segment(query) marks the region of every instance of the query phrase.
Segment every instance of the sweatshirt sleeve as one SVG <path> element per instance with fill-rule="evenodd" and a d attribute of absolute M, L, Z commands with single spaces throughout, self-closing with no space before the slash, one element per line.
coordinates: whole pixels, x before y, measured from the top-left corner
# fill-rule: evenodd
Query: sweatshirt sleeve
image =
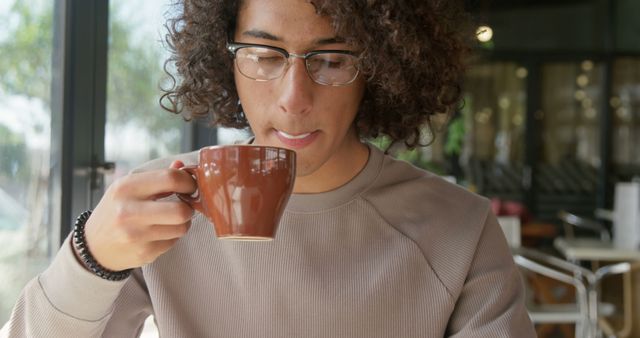
<path fill-rule="evenodd" d="M 23 290 L 13 310 L 9 321 L 2 329 L 2 337 L 45 337 L 50 338 L 87 337 L 138 337 L 145 319 L 152 313 L 149 297 L 139 268 L 135 270 L 131 277 L 117 282 L 105 280 L 87 271 L 76 259 L 68 237 L 50 265 L 44 272 L 29 282 Z"/>
<path fill-rule="evenodd" d="M 457 338 L 488 337 L 516 337 L 520 338 L 537 337 L 532 324 L 524 305 L 524 288 L 519 271 L 514 262 L 509 248 L 495 216 L 489 212 L 474 255 L 472 263 L 448 326 L 448 336 Z"/>

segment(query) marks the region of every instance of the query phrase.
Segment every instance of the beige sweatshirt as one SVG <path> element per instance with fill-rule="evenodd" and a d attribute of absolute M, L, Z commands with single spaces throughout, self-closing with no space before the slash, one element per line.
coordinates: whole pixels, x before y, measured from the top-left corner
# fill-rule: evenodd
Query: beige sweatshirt
<path fill-rule="evenodd" d="M 346 185 L 326 193 L 291 196 L 276 237 L 272 242 L 234 242 L 217 240 L 210 223 L 201 215 L 197 215 L 189 232 L 175 247 L 152 263 L 136 270 L 128 280 L 117 282 L 102 280 L 84 269 L 75 259 L 68 238 L 47 270 L 25 287 L 4 330 L 12 337 L 138 337 L 146 316 L 154 315 L 161 337 L 455 337 L 536 337 L 524 306 L 522 282 L 504 237 L 486 199 L 479 197 L 424 171 L 385 155 L 371 145 L 370 157 L 364 169 Z M 189 165 L 198 161 L 196 152 L 149 162 L 141 170 L 165 168 L 177 157 Z"/>

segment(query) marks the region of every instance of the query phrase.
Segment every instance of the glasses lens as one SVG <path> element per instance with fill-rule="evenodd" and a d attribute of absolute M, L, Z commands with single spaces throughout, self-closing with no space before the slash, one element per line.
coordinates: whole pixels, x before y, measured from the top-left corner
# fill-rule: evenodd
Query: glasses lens
<path fill-rule="evenodd" d="M 318 83 L 328 85 L 343 85 L 351 82 L 358 76 L 357 57 L 353 55 L 345 53 L 340 53 L 328 52 L 326 53 L 321 53 L 310 56 L 307 60 L 307 68 L 311 77 Z"/>
<path fill-rule="evenodd" d="M 271 80 L 279 77 L 284 69 L 286 64 L 286 57 L 278 51 L 267 48 L 259 47 L 245 47 L 240 49 L 236 53 L 236 63 L 239 70 L 243 75 L 256 80 Z"/>

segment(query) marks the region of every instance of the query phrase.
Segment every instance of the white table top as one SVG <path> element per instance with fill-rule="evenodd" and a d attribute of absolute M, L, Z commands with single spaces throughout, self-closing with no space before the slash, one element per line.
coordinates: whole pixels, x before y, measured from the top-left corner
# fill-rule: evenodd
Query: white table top
<path fill-rule="evenodd" d="M 640 250 L 636 249 L 617 248 L 610 242 L 605 242 L 595 239 L 568 239 L 560 237 L 554 240 L 554 247 L 562 253 L 568 260 L 581 260 L 585 261 L 589 260 L 596 261 L 640 261 Z"/>

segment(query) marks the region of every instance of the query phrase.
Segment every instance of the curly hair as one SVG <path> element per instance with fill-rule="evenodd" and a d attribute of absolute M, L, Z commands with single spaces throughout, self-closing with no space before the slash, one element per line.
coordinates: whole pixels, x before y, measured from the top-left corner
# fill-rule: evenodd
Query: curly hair
<path fill-rule="evenodd" d="M 460 101 L 460 86 L 473 35 L 470 17 L 465 11 L 461 2 L 449 0 L 312 0 L 318 14 L 329 18 L 337 35 L 360 51 L 359 67 L 366 80 L 365 92 L 354 122 L 360 138 L 374 138 L 385 135 L 394 142 L 403 142 L 409 149 L 421 145 L 423 126 L 433 135 L 433 117 L 437 114 L 452 114 Z M 180 0 L 178 15 L 167 22 L 168 33 L 165 38 L 173 55 L 165 62 L 165 71 L 172 65 L 176 68 L 178 81 L 167 71 L 174 81 L 171 88 L 165 89 L 160 103 L 167 110 L 176 114 L 183 113 L 184 119 L 199 118 L 208 119 L 212 125 L 236 128 L 247 128 L 248 123 L 241 109 L 233 77 L 233 59 L 226 49 L 227 38 L 234 29 L 236 17 L 240 6 L 239 1 L 219 0 Z"/>

